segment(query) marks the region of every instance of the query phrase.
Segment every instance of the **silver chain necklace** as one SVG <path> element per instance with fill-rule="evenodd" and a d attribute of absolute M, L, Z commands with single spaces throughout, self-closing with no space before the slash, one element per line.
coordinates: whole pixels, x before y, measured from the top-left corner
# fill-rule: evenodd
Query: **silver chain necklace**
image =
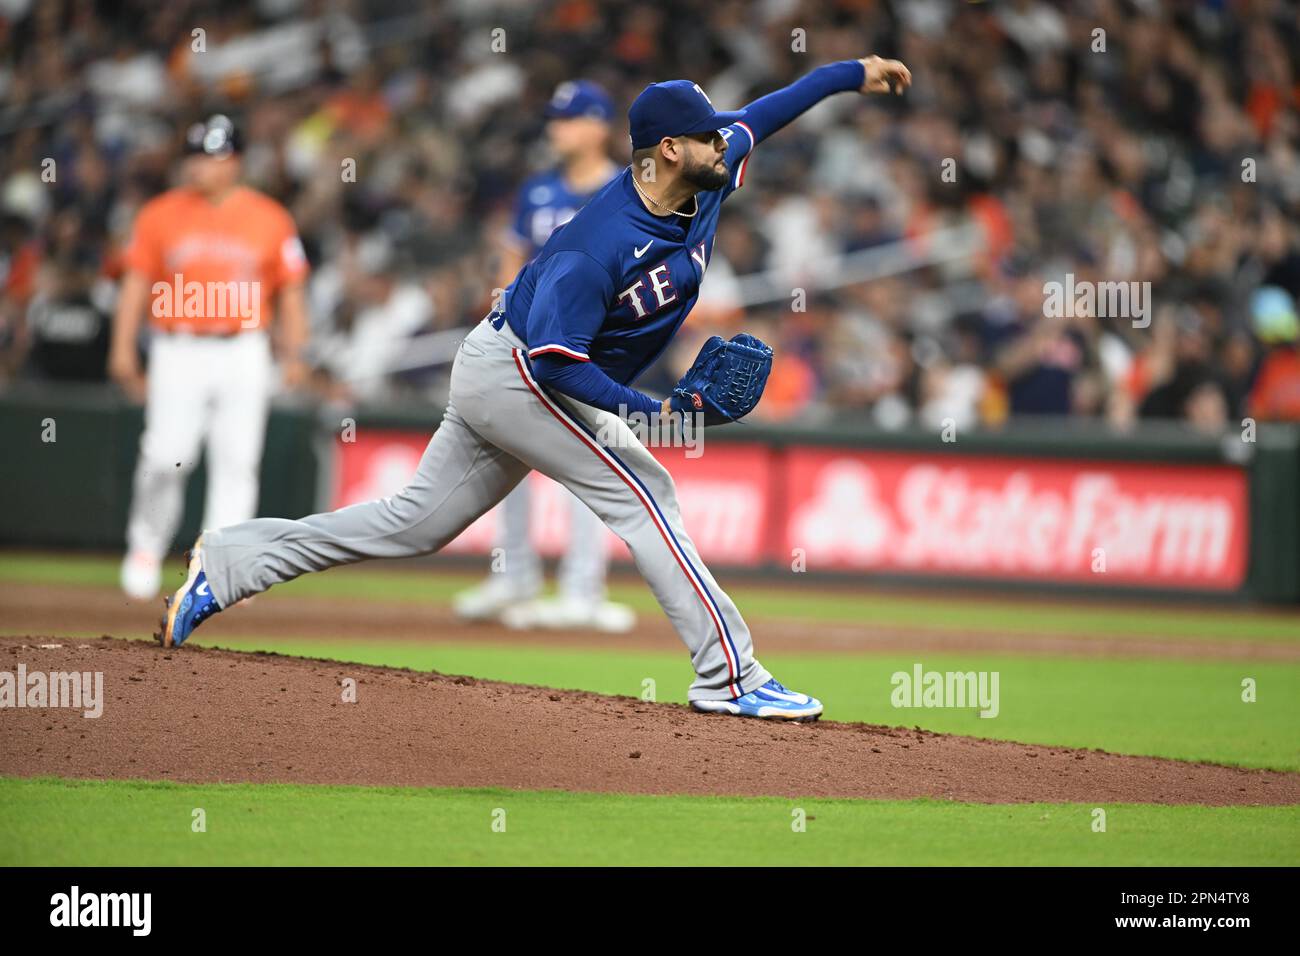
<path fill-rule="evenodd" d="M 675 211 L 664 206 L 648 195 L 640 186 L 634 171 L 630 165 L 628 169 L 632 173 L 631 177 L 634 185 L 640 195 L 649 203 L 670 215 L 678 215 L 684 218 L 691 218 L 697 215 L 699 211 L 698 204 L 698 199 L 694 197 L 696 201 L 696 207 L 694 211 L 688 214 Z"/>

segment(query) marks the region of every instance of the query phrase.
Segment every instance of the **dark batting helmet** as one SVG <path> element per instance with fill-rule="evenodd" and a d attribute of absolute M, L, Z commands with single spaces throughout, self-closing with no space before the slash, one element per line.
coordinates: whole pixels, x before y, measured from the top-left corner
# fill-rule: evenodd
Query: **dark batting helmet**
<path fill-rule="evenodd" d="M 214 114 L 205 121 L 196 123 L 190 126 L 186 133 L 185 142 L 185 151 L 187 155 L 205 155 L 219 158 L 243 152 L 243 141 L 239 131 L 232 120 L 224 114 Z"/>

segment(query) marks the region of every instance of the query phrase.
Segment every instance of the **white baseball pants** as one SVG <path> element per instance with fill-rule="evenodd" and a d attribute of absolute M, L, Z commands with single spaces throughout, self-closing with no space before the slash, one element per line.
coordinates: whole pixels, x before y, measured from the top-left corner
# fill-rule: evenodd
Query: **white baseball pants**
<path fill-rule="evenodd" d="M 564 493 L 570 512 L 569 539 L 558 569 L 559 592 L 564 597 L 585 604 L 597 604 L 605 601 L 608 558 L 605 549 L 605 526 L 598 516 L 567 489 Z M 534 594 L 540 592 L 542 584 L 542 564 L 531 538 L 532 496 L 529 481 L 523 481 L 504 498 L 496 545 L 501 548 L 504 559 L 502 574 L 515 594 Z"/>
<path fill-rule="evenodd" d="M 135 474 L 127 535 L 129 552 L 143 552 L 161 559 L 169 551 L 182 516 L 185 486 L 204 446 L 207 452 L 207 488 L 203 527 L 219 527 L 248 520 L 256 514 L 260 469 L 274 368 L 269 339 L 265 332 L 253 331 L 226 337 L 158 333 L 151 342 L 145 422 Z"/>

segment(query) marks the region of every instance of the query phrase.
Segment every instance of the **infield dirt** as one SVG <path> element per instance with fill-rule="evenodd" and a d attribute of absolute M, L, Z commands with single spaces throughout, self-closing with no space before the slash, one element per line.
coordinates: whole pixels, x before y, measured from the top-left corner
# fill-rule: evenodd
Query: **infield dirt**
<path fill-rule="evenodd" d="M 0 671 L 99 671 L 104 674 L 103 716 L 86 720 L 78 710 L 7 709 L 0 712 L 0 774 L 20 776 L 423 786 L 489 786 L 599 792 L 893 798 L 927 797 L 978 802 L 1125 802 L 1216 805 L 1300 803 L 1300 775 L 936 734 L 925 731 L 831 722 L 787 725 L 694 713 L 684 706 L 380 667 L 193 647 L 168 652 L 146 642 L 112 638 L 0 637 Z M 344 680 L 356 680 L 356 702 L 343 702 Z"/>

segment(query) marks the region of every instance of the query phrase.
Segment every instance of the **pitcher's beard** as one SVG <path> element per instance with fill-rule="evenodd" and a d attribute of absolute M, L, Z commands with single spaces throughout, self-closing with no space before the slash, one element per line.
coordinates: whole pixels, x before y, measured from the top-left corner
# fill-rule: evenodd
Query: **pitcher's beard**
<path fill-rule="evenodd" d="M 714 165 L 701 163 L 697 164 L 689 163 L 683 167 L 681 176 L 683 180 L 700 190 L 709 191 L 715 191 L 724 187 L 728 180 L 728 172 L 725 167 L 721 170 L 717 169 Z"/>

